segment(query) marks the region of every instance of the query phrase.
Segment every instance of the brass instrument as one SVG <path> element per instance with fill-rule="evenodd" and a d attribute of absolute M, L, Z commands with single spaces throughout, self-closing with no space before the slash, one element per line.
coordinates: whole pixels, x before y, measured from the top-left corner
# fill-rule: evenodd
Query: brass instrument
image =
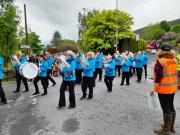
<path fill-rule="evenodd" d="M 80 57 L 80 62 L 81 66 L 87 66 L 88 64 L 88 62 L 85 56 L 83 54 L 81 59 Z"/>
<path fill-rule="evenodd" d="M 55 56 L 55 59 L 61 64 L 57 65 L 57 64 L 55 65 L 61 70 L 64 68 L 70 68 L 70 66 L 66 61 L 66 59 L 64 55 L 60 55 L 62 56 Z"/>
<path fill-rule="evenodd" d="M 19 60 L 18 59 L 17 55 L 12 55 L 11 58 L 11 63 L 14 64 L 20 64 Z"/>

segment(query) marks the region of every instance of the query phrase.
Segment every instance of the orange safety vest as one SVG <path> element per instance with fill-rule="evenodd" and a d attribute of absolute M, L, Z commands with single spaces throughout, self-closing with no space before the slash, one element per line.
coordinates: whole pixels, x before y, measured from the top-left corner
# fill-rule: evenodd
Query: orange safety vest
<path fill-rule="evenodd" d="M 172 94 L 176 92 L 177 90 L 177 63 L 176 59 L 164 58 L 162 58 L 158 60 L 162 66 L 163 68 L 163 77 L 160 82 L 159 85 L 159 86 L 156 90 L 157 93 L 164 94 Z"/>

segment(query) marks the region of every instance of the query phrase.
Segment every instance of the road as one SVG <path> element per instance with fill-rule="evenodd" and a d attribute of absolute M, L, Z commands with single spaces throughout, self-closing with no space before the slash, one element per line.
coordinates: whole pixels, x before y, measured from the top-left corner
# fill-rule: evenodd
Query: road
<path fill-rule="evenodd" d="M 16 95 L 10 91 L 14 90 L 15 84 L 3 84 L 4 88 L 6 91 L 9 100 L 12 99 L 15 101 L 9 103 L 7 106 L 0 106 L 0 124 L 1 128 L 0 131 L 0 135 L 153 135 L 153 129 L 160 126 L 160 124 L 162 121 L 162 111 L 156 112 L 149 109 L 148 106 L 147 94 L 152 87 L 153 83 L 151 79 L 145 80 L 143 75 L 143 81 L 139 84 L 136 83 L 136 77 L 133 77 L 130 82 L 132 84 L 129 86 L 120 86 L 121 77 L 114 80 L 113 91 L 112 93 L 108 93 L 105 86 L 104 82 L 97 82 L 94 91 L 94 98 L 91 100 L 86 100 L 80 101 L 79 99 L 82 93 L 79 84 L 75 89 L 77 105 L 76 109 L 68 110 L 67 108 L 60 110 L 56 109 L 58 103 L 59 95 L 59 90 L 61 82 L 61 78 L 55 78 L 58 83 L 55 87 L 49 87 L 48 91 L 48 95 L 43 97 L 39 96 L 35 97 L 31 97 L 31 95 L 34 91 L 34 87 L 30 86 L 30 93 L 23 93 Z M 175 105 L 177 112 L 177 119 L 175 127 L 177 132 L 176 135 L 180 135 L 180 127 L 179 129 L 180 121 L 179 122 L 180 114 L 180 94 L 178 91 L 175 97 Z M 152 78 L 154 60 L 151 60 L 149 66 L 148 70 L 149 74 L 149 78 Z M 68 91 L 66 93 L 67 104 L 68 106 Z M 36 104 L 33 104 L 35 100 L 36 98 Z M 41 85 L 40 87 L 41 91 L 42 89 Z"/>

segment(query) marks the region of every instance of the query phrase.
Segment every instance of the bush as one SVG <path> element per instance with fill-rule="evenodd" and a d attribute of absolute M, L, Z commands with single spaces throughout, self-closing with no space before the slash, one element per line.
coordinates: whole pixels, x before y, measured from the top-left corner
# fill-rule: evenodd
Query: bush
<path fill-rule="evenodd" d="M 178 37 L 177 38 L 175 42 L 176 45 L 180 46 L 180 36 Z"/>
<path fill-rule="evenodd" d="M 143 39 L 140 39 L 138 43 L 138 50 L 141 51 L 147 50 L 147 41 Z"/>
<path fill-rule="evenodd" d="M 180 24 L 176 24 L 178 25 L 174 25 L 171 30 L 171 31 L 176 33 L 180 33 Z"/>

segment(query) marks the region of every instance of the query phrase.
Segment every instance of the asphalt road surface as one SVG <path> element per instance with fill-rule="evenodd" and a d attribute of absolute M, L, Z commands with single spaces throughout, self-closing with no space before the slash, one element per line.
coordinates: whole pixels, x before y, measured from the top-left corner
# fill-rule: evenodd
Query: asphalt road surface
<path fill-rule="evenodd" d="M 149 64 L 148 72 L 149 74 L 148 76 L 150 79 L 145 80 L 143 74 L 143 79 L 140 84 L 136 83 L 136 76 L 130 80 L 131 86 L 120 86 L 121 77 L 114 80 L 113 91 L 112 93 L 108 93 L 105 86 L 104 82 L 97 82 L 94 91 L 94 98 L 91 100 L 86 100 L 80 101 L 79 99 L 82 93 L 81 88 L 78 84 L 75 89 L 77 106 L 75 109 L 68 110 L 67 108 L 61 110 L 57 110 L 56 108 L 58 104 L 59 96 L 59 90 L 61 82 L 61 77 L 55 78 L 58 83 L 55 87 L 49 87 L 47 96 L 41 97 L 42 96 L 32 97 L 31 95 L 34 91 L 34 87 L 30 83 L 30 92 L 17 94 L 11 93 L 16 87 L 14 83 L 7 83 L 3 84 L 5 90 L 9 101 L 8 105 L 4 106 L 0 106 L 0 135 L 153 135 L 153 129 L 160 126 L 162 119 L 162 111 L 156 112 L 149 109 L 148 106 L 147 94 L 153 85 L 153 81 L 151 80 L 153 72 L 154 58 L 152 58 Z M 175 97 L 175 105 L 177 112 L 177 118 L 175 126 L 176 130 L 176 135 L 180 135 L 180 119 L 180 94 L 178 91 Z M 67 106 L 68 108 L 68 92 L 66 92 L 66 96 Z M 41 85 L 40 87 L 41 92 L 43 92 Z"/>

